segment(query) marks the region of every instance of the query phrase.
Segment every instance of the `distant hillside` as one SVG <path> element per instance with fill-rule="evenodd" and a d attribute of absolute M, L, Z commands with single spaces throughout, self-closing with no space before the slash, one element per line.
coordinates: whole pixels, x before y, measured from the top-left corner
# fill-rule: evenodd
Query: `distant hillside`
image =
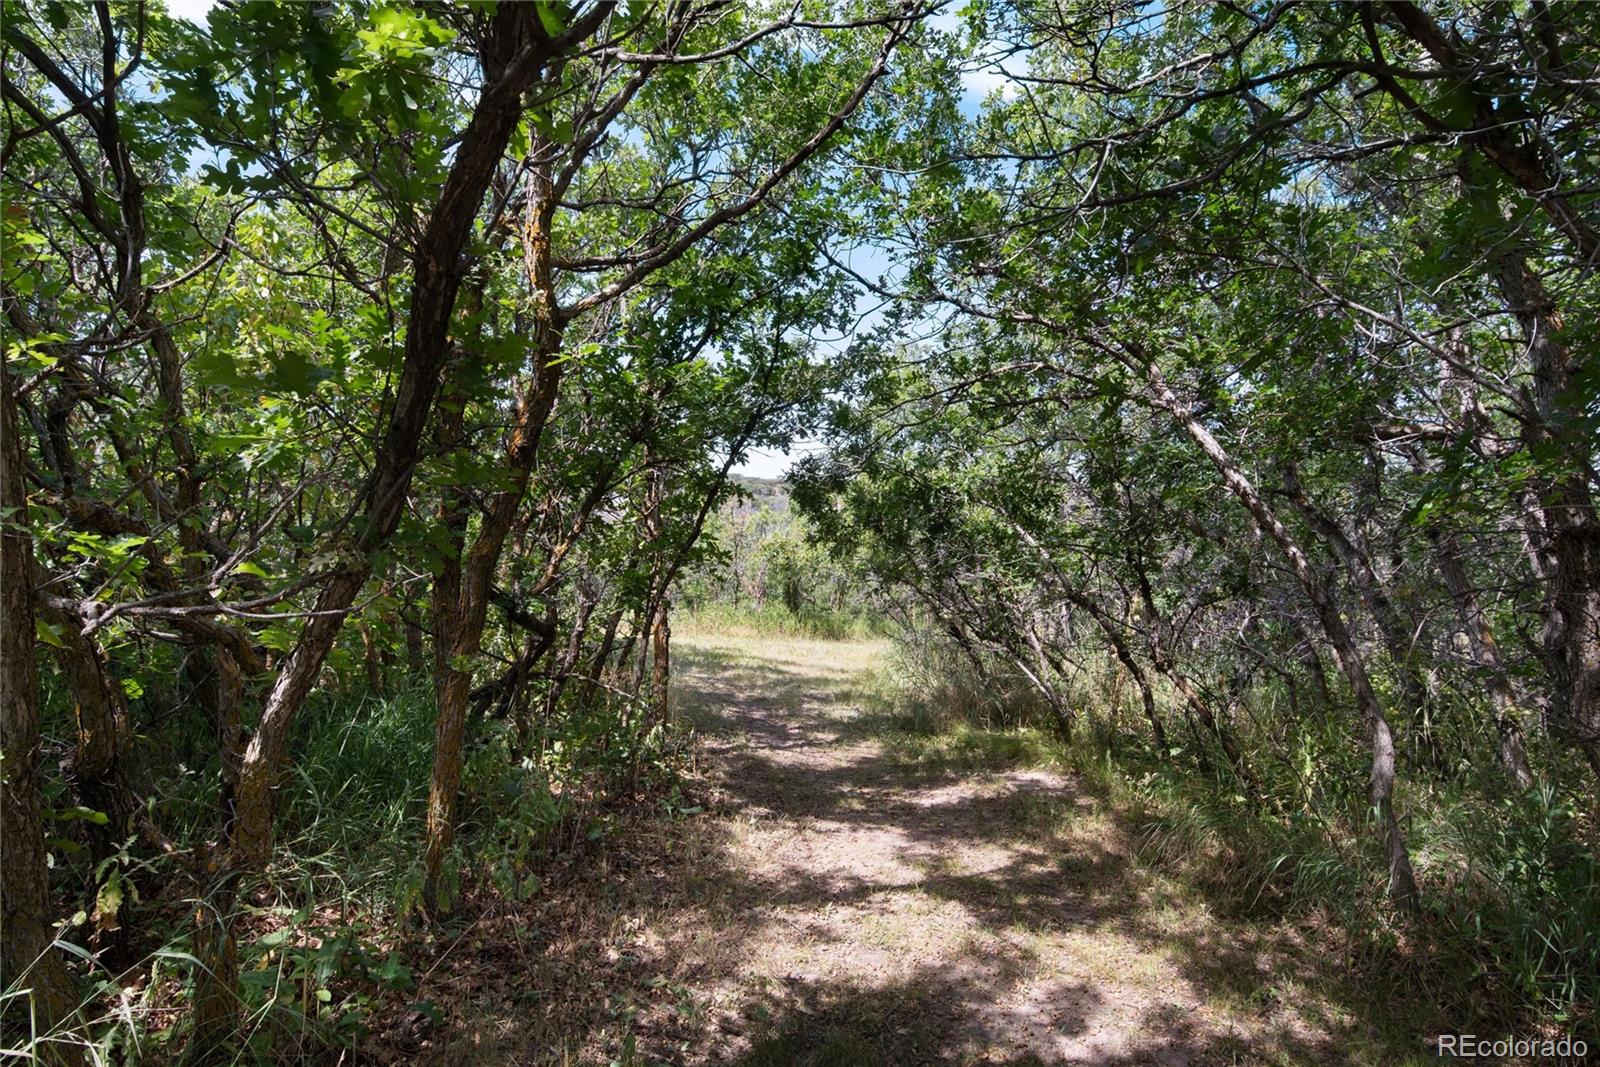
<path fill-rule="evenodd" d="M 734 512 L 760 510 L 764 509 L 780 513 L 788 511 L 790 491 L 787 482 L 781 479 L 768 479 L 734 474 L 730 479 L 750 498 L 733 501 L 729 506 Z"/>

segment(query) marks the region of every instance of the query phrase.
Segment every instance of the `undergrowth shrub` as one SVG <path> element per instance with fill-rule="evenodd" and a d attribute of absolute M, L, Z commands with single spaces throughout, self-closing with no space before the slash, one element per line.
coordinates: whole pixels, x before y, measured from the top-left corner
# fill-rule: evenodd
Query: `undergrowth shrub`
<path fill-rule="evenodd" d="M 242 1025 L 231 1053 L 239 1063 L 319 1062 L 358 1047 L 374 1011 L 384 1004 L 439 1021 L 442 1009 L 415 996 L 414 957 L 408 942 L 421 902 L 421 863 L 436 714 L 432 690 L 424 683 L 386 695 L 332 693 L 315 699 L 295 731 L 291 776 L 283 783 L 273 859 L 251 897 L 236 904 Z M 687 806 L 680 786 L 688 739 L 683 731 L 645 718 L 625 701 L 574 692 L 549 721 L 534 724 L 524 752 L 513 720 L 489 717 L 475 722 L 464 768 L 458 829 L 446 893 L 457 902 L 468 885 L 509 905 L 529 900 L 543 888 L 542 874 L 554 853 L 605 836 L 622 807 L 652 797 L 674 814 Z M 85 1051 L 91 1064 L 163 1062 L 180 1058 L 189 1035 L 185 1020 L 198 961 L 192 919 L 199 889 L 174 857 L 131 862 L 116 884 L 140 913 L 143 935 L 117 974 L 103 968 L 92 975 L 85 1010 L 97 1043 Z M 216 835 L 217 764 L 173 758 L 156 781 L 152 817 L 174 841 L 200 843 Z M 143 977 L 128 994 L 128 967 Z M 0 990 L 0 1003 L 23 994 Z"/>
<path fill-rule="evenodd" d="M 914 732 L 937 734 L 961 723 L 991 730 L 1050 729 L 1054 726 L 1049 708 L 1037 692 L 1013 672 L 998 669 L 980 679 L 971 661 L 947 642 L 897 634 L 890 670 L 899 695 L 895 707 L 905 726 Z"/>
<path fill-rule="evenodd" d="M 1600 861 L 1578 841 L 1578 813 L 1547 784 L 1523 794 L 1501 797 L 1483 816 L 1454 818 L 1444 825 L 1461 836 L 1451 854 L 1456 860 L 1453 892 L 1441 897 L 1434 908 L 1457 942 L 1469 942 L 1481 950 L 1481 958 L 1472 960 L 1499 994 L 1516 999 L 1561 1024 L 1578 1023 L 1589 1027 L 1591 1038 L 1599 1037 L 1593 1012 L 1600 999 Z"/>

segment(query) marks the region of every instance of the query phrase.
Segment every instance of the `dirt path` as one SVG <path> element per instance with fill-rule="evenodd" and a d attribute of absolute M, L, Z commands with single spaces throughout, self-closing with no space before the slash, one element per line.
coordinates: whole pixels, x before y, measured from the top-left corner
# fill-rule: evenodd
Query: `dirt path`
<path fill-rule="evenodd" d="M 415 949 L 416 1003 L 367 1042 L 363 1063 L 737 1065 L 741 1067 L 864 1067 L 879 1064 L 1420 1064 L 1424 1058 L 1384 1054 L 1361 1008 L 1341 999 L 1337 954 L 1308 950 L 1290 928 L 1253 926 L 1215 914 L 1198 891 L 1136 863 L 1128 824 L 1068 776 L 1025 767 L 1001 735 L 976 734 L 979 758 L 911 758 L 917 742 L 891 728 L 885 703 L 883 644 L 679 635 L 674 700 L 701 732 L 699 781 L 663 807 L 629 809 L 546 861 L 537 890 L 520 902 L 490 893 L 464 903 L 462 925 Z"/>
<path fill-rule="evenodd" d="M 1266 975 L 1284 964 L 1247 931 L 1226 928 L 1136 869 L 1123 830 L 1063 775 L 1035 770 L 926 771 L 887 747 L 872 707 L 885 648 L 876 644 L 691 637 L 679 688 L 681 702 L 704 731 L 708 771 L 721 790 L 718 870 L 703 881 L 707 899 L 701 920 L 661 934 L 676 974 L 706 1022 L 696 1047 L 682 1046 L 681 1059 L 751 1064 L 928 1062 L 1148 1064 L 1291 1062 L 1336 1059 L 1299 1018 L 1279 1009 Z"/>

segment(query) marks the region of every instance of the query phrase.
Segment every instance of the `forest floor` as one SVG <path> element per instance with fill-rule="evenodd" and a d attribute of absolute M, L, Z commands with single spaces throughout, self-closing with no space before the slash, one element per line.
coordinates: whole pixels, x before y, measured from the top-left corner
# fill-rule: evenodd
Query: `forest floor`
<path fill-rule="evenodd" d="M 1007 759 L 935 759 L 897 733 L 884 688 L 887 644 L 686 633 L 680 640 L 675 699 L 701 732 L 697 793 L 680 808 L 617 828 L 608 846 L 552 875 L 534 910 L 480 918 L 432 983 L 466 983 L 474 1010 L 446 1025 L 456 1040 L 412 1046 L 416 1057 L 449 1062 L 577 1062 L 784 1065 L 975 1063 L 1042 1064 L 1403 1063 L 1340 992 L 1339 964 L 1293 929 L 1247 924 L 1218 915 L 1200 894 L 1138 863 L 1127 821 L 1068 775 Z"/>

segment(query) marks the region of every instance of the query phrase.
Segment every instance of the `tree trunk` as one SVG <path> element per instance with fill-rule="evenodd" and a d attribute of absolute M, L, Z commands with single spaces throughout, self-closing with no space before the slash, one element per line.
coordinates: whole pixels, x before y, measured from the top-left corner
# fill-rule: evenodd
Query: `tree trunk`
<path fill-rule="evenodd" d="M 974 677 L 979 686 L 986 690 L 992 687 L 989 672 L 973 643 L 967 629 L 957 618 L 945 618 L 943 622 L 944 628 L 964 655 L 974 672 Z"/>
<path fill-rule="evenodd" d="M 186 1060 L 192 1063 L 232 1062 L 228 1047 L 241 1028 L 243 1004 L 239 992 L 238 950 L 234 924 L 240 871 L 223 857 L 217 857 L 210 865 L 214 877 L 200 887 L 195 908 L 194 952 L 200 965 L 193 975 L 194 991 L 191 1012 L 192 1029 Z"/>
<path fill-rule="evenodd" d="M 387 543 L 400 520 L 449 348 L 448 337 L 464 267 L 462 254 L 485 194 L 523 111 L 522 97 L 548 58 L 551 42 L 528 23 L 538 17 L 528 5 L 503 5 L 494 12 L 483 53 L 494 58 L 467 128 L 457 144 L 450 169 L 415 254 L 404 356 L 390 416 L 364 495 L 365 508 L 347 561 L 328 578 L 300 637 L 267 694 L 259 724 L 247 748 L 241 769 L 238 812 L 231 844 L 236 861 L 250 867 L 262 864 L 271 853 L 275 789 L 293 720 L 314 683 L 352 604 L 372 571 L 375 553 Z M 609 12 L 597 5 L 566 36 L 588 35 Z"/>
<path fill-rule="evenodd" d="M 213 712 L 220 763 L 219 813 L 222 839 L 226 839 L 231 832 L 238 785 L 239 768 L 243 752 L 243 729 L 241 723 L 243 684 L 240 669 L 231 652 L 220 646 L 214 646 L 210 653 L 212 669 L 210 676 L 208 700 Z"/>
<path fill-rule="evenodd" d="M 1144 714 L 1152 730 L 1153 741 L 1163 759 L 1170 758 L 1171 746 L 1163 723 L 1158 714 L 1152 688 L 1142 667 L 1133 656 L 1126 642 L 1110 620 L 1096 615 L 1097 622 L 1111 644 L 1116 658 L 1134 682 L 1139 692 Z"/>
<path fill-rule="evenodd" d="M 490 496 L 474 541 L 462 561 L 458 603 L 437 639 L 448 651 L 448 662 L 442 664 L 437 688 L 438 710 L 424 858 L 424 904 L 429 913 L 437 913 L 445 903 L 439 893 L 445 860 L 454 837 L 456 804 L 460 787 L 468 697 L 471 687 L 470 661 L 479 651 L 494 579 L 504 545 L 524 499 L 538 453 L 540 437 L 554 407 L 565 365 L 558 357 L 562 339 L 550 263 L 550 231 L 556 208 L 548 163 L 530 169 L 523 243 L 535 311 L 532 344 L 533 375 L 518 398 L 515 422 L 505 448 L 504 473 L 507 485 Z"/>
<path fill-rule="evenodd" d="M 1285 468 L 1285 487 L 1293 504 L 1313 530 L 1341 562 L 1369 611 L 1398 677 L 1402 699 L 1409 712 L 1417 747 L 1436 767 L 1442 765 L 1442 756 L 1431 728 L 1432 695 L 1417 666 L 1412 639 L 1413 628 L 1404 621 L 1367 556 L 1335 521 L 1317 509 L 1300 484 L 1294 468 Z"/>
<path fill-rule="evenodd" d="M 1311 636 L 1297 620 L 1291 620 L 1292 629 L 1297 642 L 1303 667 L 1311 683 L 1314 694 L 1314 703 L 1319 711 L 1324 711 L 1332 706 L 1332 695 L 1329 683 L 1327 670 L 1314 641 Z"/>
<path fill-rule="evenodd" d="M 586 695 L 592 699 L 599 688 L 612 652 L 625 610 L 619 607 L 608 618 L 601 642 L 590 664 L 586 679 L 587 683 Z"/>
<path fill-rule="evenodd" d="M 424 657 L 424 645 L 422 628 L 414 616 L 416 608 L 415 604 L 408 604 L 403 617 L 403 629 L 405 648 L 407 673 L 413 678 L 420 677 L 426 669 Z"/>
<path fill-rule="evenodd" d="M 1537 481 L 1538 524 L 1545 542 L 1541 549 L 1548 566 L 1545 603 L 1544 656 L 1552 682 L 1551 733 L 1581 751 L 1600 776 L 1600 520 L 1584 471 L 1593 446 L 1584 436 L 1587 424 L 1575 398 L 1583 395 L 1569 350 L 1562 339 L 1563 321 L 1555 304 L 1521 254 L 1513 251 L 1496 258 L 1493 274 L 1503 296 L 1520 325 L 1531 363 L 1535 419 L 1524 422 L 1527 449 L 1535 454 L 1555 448 L 1570 470 Z"/>
<path fill-rule="evenodd" d="M 59 608 L 43 607 L 41 614 L 60 630 L 60 643 L 54 650 L 73 697 L 76 727 L 74 753 L 65 771 L 79 804 L 106 815 L 105 824 L 91 824 L 88 832 L 91 854 L 97 863 L 113 854 L 128 838 L 135 801 L 125 776 L 132 735 L 124 693 L 97 644 L 82 633 L 83 621 L 76 615 Z"/>
<path fill-rule="evenodd" d="M 1459 537 L 1442 516 L 1434 515 L 1425 527 L 1432 556 L 1462 625 L 1476 672 L 1485 679 L 1489 691 L 1497 757 L 1503 771 L 1518 789 L 1528 790 L 1535 782 L 1526 753 L 1523 710 L 1519 707 L 1490 624 L 1463 562 Z M 1500 456 L 1502 447 L 1490 434 L 1490 416 L 1480 400 L 1477 376 L 1459 368 L 1467 366 L 1472 354 L 1457 329 L 1451 331 L 1448 342 L 1456 357 L 1452 360 L 1440 360 L 1440 399 L 1446 407 L 1453 408 L 1463 430 L 1479 453 L 1487 458 Z M 1528 536 L 1530 523 L 1540 519 L 1536 498 L 1525 484 L 1509 494 L 1512 505 L 1519 510 L 1525 546 L 1537 580 L 1546 582 L 1550 571 L 1543 566 L 1535 546 L 1545 539 Z M 1410 450 L 1413 469 L 1426 476 L 1430 468 L 1422 448 Z"/>
<path fill-rule="evenodd" d="M 1131 653 L 1120 627 L 1094 599 L 1077 588 L 1060 568 L 1052 554 L 1019 523 L 1011 521 L 1011 528 L 1023 541 L 1040 554 L 1062 595 L 1072 604 L 1088 613 L 1109 642 L 1118 661 L 1133 679 L 1139 691 L 1145 716 L 1151 727 L 1154 743 L 1164 759 L 1171 751 L 1167 733 L 1157 711 L 1153 692 L 1147 674 Z"/>
<path fill-rule="evenodd" d="M 581 657 L 584 640 L 600 598 L 600 588 L 594 587 L 585 575 L 578 581 L 578 604 L 576 614 L 567 642 L 557 659 L 555 673 L 545 693 L 541 704 L 540 721 L 541 729 L 546 729 L 557 708 L 562 694 Z"/>
<path fill-rule="evenodd" d="M 670 676 L 670 637 L 669 610 L 667 598 L 663 595 L 657 607 L 652 632 L 652 697 L 659 722 L 665 725 L 671 721 L 671 712 L 669 702 Z"/>
<path fill-rule="evenodd" d="M 1208 702 L 1204 700 L 1178 668 L 1171 654 L 1172 641 L 1171 628 L 1167 619 L 1159 610 L 1147 576 L 1142 565 L 1136 560 L 1133 565 L 1143 607 L 1150 623 L 1149 645 L 1153 664 L 1157 671 L 1170 682 L 1186 706 L 1200 721 L 1222 750 L 1229 763 L 1242 778 L 1249 778 L 1243 756 L 1232 734 L 1219 720 Z"/>
<path fill-rule="evenodd" d="M 423 906 L 430 915 L 449 910 L 449 900 L 441 894 L 445 871 L 445 862 L 454 837 L 455 809 L 462 771 L 467 698 L 471 683 L 471 672 L 451 666 L 444 669 L 437 682 L 438 709 L 427 818 L 427 836 L 424 855 Z"/>
<path fill-rule="evenodd" d="M 635 660 L 630 689 L 631 693 L 636 696 L 643 692 L 650 656 L 650 625 L 654 610 L 642 610 L 637 612 L 632 624 L 632 628 L 619 659 L 625 663 L 632 653 L 634 646 L 638 644 L 638 654 Z"/>
<path fill-rule="evenodd" d="M 1070 710 L 1054 686 L 1049 681 L 1053 666 L 1048 659 L 1041 639 L 1034 625 L 1025 627 L 1029 645 L 1035 656 L 1036 673 L 1028 670 L 1019 657 L 1015 662 L 1034 683 L 1047 701 L 1063 741 L 1071 742 L 1073 734 L 1073 724 Z"/>
<path fill-rule="evenodd" d="M 1531 454 L 1555 452 L 1564 471 L 1543 477 L 1538 490 L 1539 526 L 1548 544 L 1530 546 L 1536 569 L 1542 559 L 1547 568 L 1544 655 L 1553 686 L 1549 727 L 1557 738 L 1577 748 L 1600 776 L 1600 522 L 1585 471 L 1592 460 L 1591 431 L 1581 409 L 1586 392 L 1562 335 L 1564 325 L 1560 311 L 1519 248 L 1490 248 L 1490 273 L 1523 333 L 1530 361 L 1535 419 L 1524 419 L 1525 444 Z M 1448 88 L 1473 104 L 1469 128 L 1448 126 L 1416 105 L 1393 75 L 1379 77 L 1385 90 L 1427 127 L 1456 135 L 1543 209 L 1576 261 L 1592 264 L 1600 257 L 1600 234 L 1576 201 L 1581 190 L 1563 186 L 1563 175 L 1550 167 L 1561 155 L 1540 131 L 1526 123 L 1506 123 L 1505 113 L 1521 105 L 1520 90 L 1501 77 L 1456 78 Z M 1386 4 L 1387 15 L 1445 71 L 1481 69 L 1472 43 L 1445 31 L 1429 12 L 1409 1 Z M 1468 193 L 1487 202 L 1492 194 L 1481 185 Z M 1372 10 L 1362 9 L 1370 27 Z"/>
<path fill-rule="evenodd" d="M 1228 488 L 1279 546 L 1315 611 L 1364 718 L 1372 757 L 1368 794 L 1381 823 L 1389 864 L 1389 897 L 1405 913 L 1414 913 L 1418 906 L 1418 891 L 1403 832 L 1394 810 L 1395 754 L 1392 730 L 1367 673 L 1362 656 L 1330 594 L 1303 551 L 1255 487 L 1223 447 L 1172 392 L 1154 361 L 1147 361 L 1144 367 L 1156 405 L 1174 418 L 1218 470 Z"/>
<path fill-rule="evenodd" d="M 1522 727 L 1522 716 L 1503 665 L 1493 633 L 1463 566 L 1455 537 L 1435 523 L 1427 529 L 1436 564 L 1464 628 L 1476 665 L 1485 679 L 1491 700 L 1493 722 L 1497 739 L 1497 756 L 1504 771 L 1519 789 L 1529 789 L 1535 782 L 1528 761 Z"/>
<path fill-rule="evenodd" d="M 372 631 L 371 625 L 364 622 L 359 625 L 359 632 L 362 640 L 364 661 L 368 690 L 373 696 L 383 696 L 386 688 L 382 661 Z"/>
<path fill-rule="evenodd" d="M 23 980 L 32 991 L 27 999 L 34 1033 L 59 1032 L 63 1040 L 49 1040 L 37 1051 L 45 1062 L 82 1063 L 82 1053 L 73 1041 L 78 998 L 61 954 L 56 950 L 37 771 L 40 744 L 33 599 L 34 563 L 23 476 L 23 455 L 16 406 L 7 369 L 0 360 L 0 527 L 0 726 L 0 745 L 5 769 L 0 781 L 0 830 L 4 844 L 4 863 L 0 865 L 0 916 L 3 920 L 0 954 L 6 986 Z"/>

